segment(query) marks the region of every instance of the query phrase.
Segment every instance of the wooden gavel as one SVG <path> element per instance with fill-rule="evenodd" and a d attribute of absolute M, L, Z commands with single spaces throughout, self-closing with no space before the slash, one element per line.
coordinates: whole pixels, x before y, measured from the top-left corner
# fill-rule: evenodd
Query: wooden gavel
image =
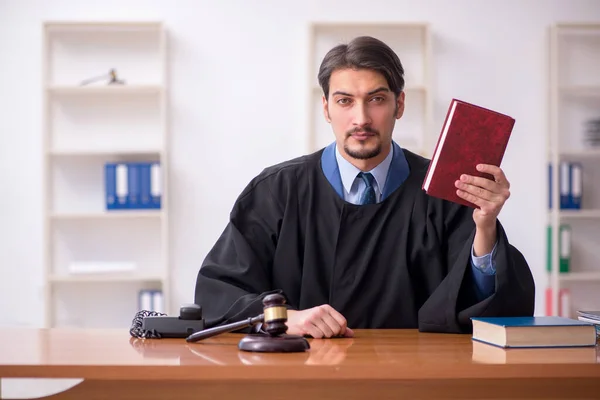
<path fill-rule="evenodd" d="M 304 351 L 310 348 L 308 342 L 304 337 L 297 335 L 290 335 L 286 334 L 288 328 L 286 324 L 287 320 L 287 309 L 285 305 L 285 297 L 279 294 L 273 294 L 266 296 L 263 300 L 263 314 L 240 321 L 203 330 L 192 334 L 186 338 L 186 342 L 196 342 L 224 333 L 226 333 L 263 323 L 262 329 L 267 333 L 249 334 L 241 339 L 238 346 L 240 350 L 262 352 L 295 352 Z"/>

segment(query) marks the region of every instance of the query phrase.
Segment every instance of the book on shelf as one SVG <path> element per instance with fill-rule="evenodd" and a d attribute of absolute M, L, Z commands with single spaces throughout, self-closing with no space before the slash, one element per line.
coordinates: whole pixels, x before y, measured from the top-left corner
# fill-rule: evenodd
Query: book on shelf
<path fill-rule="evenodd" d="M 582 208 L 583 186 L 583 168 L 582 163 L 578 162 L 561 161 L 559 164 L 559 174 L 558 178 L 559 184 L 559 202 L 560 209 L 577 210 Z M 552 208 L 553 189 L 552 182 L 552 172 L 553 174 L 552 164 L 550 164 L 548 169 L 549 173 L 549 194 L 549 208 Z"/>
<path fill-rule="evenodd" d="M 516 120 L 508 115 L 456 99 L 452 99 L 426 175 L 422 188 L 431 196 L 440 198 L 471 207 L 478 208 L 478 206 L 457 196 L 455 183 L 463 173 L 495 180 L 492 175 L 478 171 L 475 167 L 479 164 L 488 164 L 500 166 L 511 134 Z"/>
<path fill-rule="evenodd" d="M 472 317 L 473 331 L 472 340 L 503 348 L 527 348 L 596 346 L 596 330 L 594 325 L 586 322 L 568 318 L 548 316 L 522 317 Z"/>
<path fill-rule="evenodd" d="M 557 315 L 561 317 L 570 318 L 571 310 L 571 294 L 570 289 L 566 288 L 560 288 L 558 291 L 558 306 Z M 553 303 L 552 298 L 553 290 L 551 287 L 547 287 L 545 292 L 546 298 L 545 297 L 546 315 L 551 317 L 553 314 Z"/>
<path fill-rule="evenodd" d="M 162 190 L 161 185 L 161 164 L 158 162 L 130 162 L 110 163 L 105 163 L 105 205 L 107 210 L 122 210 L 161 209 Z"/>
<path fill-rule="evenodd" d="M 559 226 L 558 246 L 559 252 L 558 251 L 559 261 L 559 273 L 567 273 L 570 271 L 571 255 L 571 239 L 572 229 L 570 225 L 571 224 L 563 223 Z M 546 262 L 548 272 L 552 272 L 552 256 L 553 252 L 552 241 L 552 225 L 547 225 L 547 264 Z"/>

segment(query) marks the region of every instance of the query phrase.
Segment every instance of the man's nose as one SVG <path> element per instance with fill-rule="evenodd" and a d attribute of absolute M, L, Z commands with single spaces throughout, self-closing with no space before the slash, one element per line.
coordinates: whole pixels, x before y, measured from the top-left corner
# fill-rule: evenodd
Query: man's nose
<path fill-rule="evenodd" d="M 354 113 L 355 111 L 354 120 L 354 125 L 361 126 L 369 125 L 372 122 L 366 104 L 359 103 L 355 108 Z"/>

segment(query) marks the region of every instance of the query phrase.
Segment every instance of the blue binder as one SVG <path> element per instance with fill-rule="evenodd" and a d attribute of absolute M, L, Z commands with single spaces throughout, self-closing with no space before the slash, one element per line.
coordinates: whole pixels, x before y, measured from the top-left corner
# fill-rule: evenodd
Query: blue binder
<path fill-rule="evenodd" d="M 571 208 L 570 203 L 571 203 L 570 198 L 571 172 L 570 165 L 567 161 L 561 161 L 559 167 L 559 179 L 560 201 L 560 209 L 567 209 Z"/>
<path fill-rule="evenodd" d="M 160 209 L 162 201 L 161 170 L 160 162 L 128 162 L 114 163 L 110 162 L 105 164 L 105 204 L 107 210 L 140 209 Z"/>
<path fill-rule="evenodd" d="M 581 209 L 582 203 L 582 189 L 583 185 L 582 178 L 582 164 L 578 162 L 572 162 L 569 166 L 569 208 L 574 209 Z"/>
<path fill-rule="evenodd" d="M 105 201 L 106 209 L 109 210 L 118 209 L 116 198 L 116 165 L 113 163 L 105 163 Z"/>
<path fill-rule="evenodd" d="M 160 209 L 162 201 L 162 187 L 161 183 L 162 179 L 161 166 L 159 162 L 154 162 L 150 164 L 150 190 L 151 208 L 156 209 Z"/>
<path fill-rule="evenodd" d="M 127 163 L 128 177 L 128 209 L 140 209 L 140 186 L 139 167 L 139 163 L 131 163 Z"/>
<path fill-rule="evenodd" d="M 127 209 L 129 206 L 129 187 L 128 168 L 125 163 L 105 163 L 105 206 L 107 210 L 118 210 Z"/>

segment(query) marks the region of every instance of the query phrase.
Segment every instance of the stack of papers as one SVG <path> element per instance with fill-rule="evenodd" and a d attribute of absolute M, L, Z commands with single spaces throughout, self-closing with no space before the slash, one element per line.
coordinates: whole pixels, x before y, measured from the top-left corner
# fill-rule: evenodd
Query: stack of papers
<path fill-rule="evenodd" d="M 600 311 L 578 311 L 578 320 L 594 324 L 596 327 L 596 332 L 598 337 L 600 337 Z"/>

